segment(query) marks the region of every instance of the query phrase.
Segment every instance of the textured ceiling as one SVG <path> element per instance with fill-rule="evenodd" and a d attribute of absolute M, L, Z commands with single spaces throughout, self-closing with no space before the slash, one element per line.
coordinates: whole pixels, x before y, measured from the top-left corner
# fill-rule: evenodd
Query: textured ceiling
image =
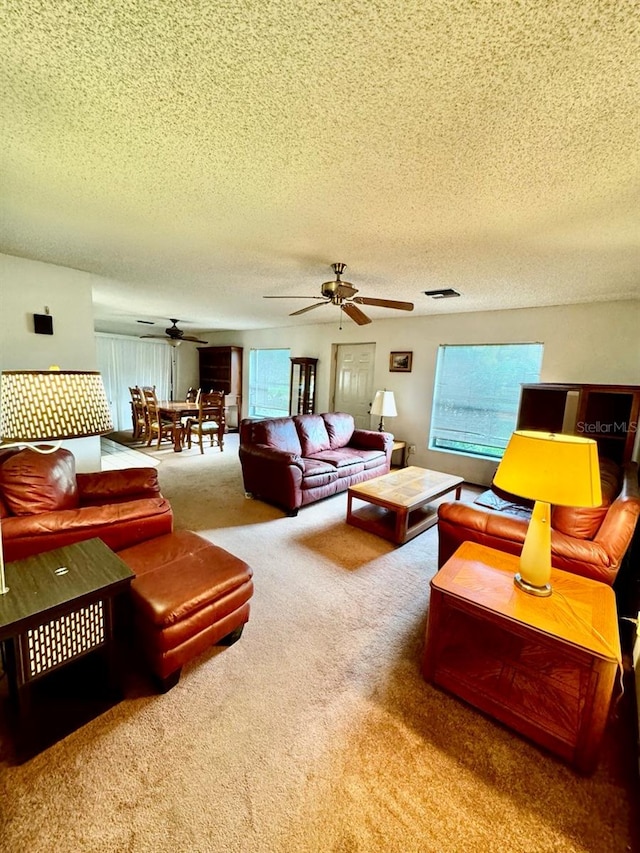
<path fill-rule="evenodd" d="M 349 264 L 345 276 L 363 295 L 413 301 L 419 314 L 633 298 L 640 296 L 640 5 L 632 0 L 274 0 L 90 0 L 4 0 L 0 36 L 3 103 L 2 156 L 3 252 L 89 271 L 103 277 L 94 289 L 96 329 L 140 333 L 134 319 L 182 317 L 186 329 L 241 329 L 335 321 L 334 309 L 287 317 L 310 301 L 262 300 L 263 294 L 317 295 L 335 260 Z M 456 287 L 462 298 L 435 302 L 421 292 L 442 287 Z M 371 308 L 372 318 L 406 316 L 386 309 Z"/>

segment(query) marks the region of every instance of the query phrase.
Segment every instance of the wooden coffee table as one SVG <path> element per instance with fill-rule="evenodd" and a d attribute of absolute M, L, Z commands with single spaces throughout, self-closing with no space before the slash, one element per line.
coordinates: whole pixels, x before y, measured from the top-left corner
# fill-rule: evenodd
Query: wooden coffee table
<path fill-rule="evenodd" d="M 403 544 L 433 526 L 437 521 L 437 509 L 429 506 L 430 502 L 454 490 L 456 501 L 460 498 L 463 478 L 414 466 L 410 466 L 348 488 L 347 523 L 383 537 L 397 544 Z M 354 498 L 368 505 L 354 510 L 352 505 Z"/>

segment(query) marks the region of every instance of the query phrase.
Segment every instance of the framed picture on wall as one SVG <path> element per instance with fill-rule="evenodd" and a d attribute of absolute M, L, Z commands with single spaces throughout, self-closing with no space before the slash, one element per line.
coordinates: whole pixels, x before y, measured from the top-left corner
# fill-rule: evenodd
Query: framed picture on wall
<path fill-rule="evenodd" d="M 412 351 L 396 351 L 390 353 L 390 361 L 389 368 L 390 372 L 411 372 L 412 366 Z"/>

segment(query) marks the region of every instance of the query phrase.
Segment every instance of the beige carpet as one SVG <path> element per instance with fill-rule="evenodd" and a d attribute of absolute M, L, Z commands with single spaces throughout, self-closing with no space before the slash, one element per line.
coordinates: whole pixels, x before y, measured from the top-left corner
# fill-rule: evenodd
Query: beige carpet
<path fill-rule="evenodd" d="M 244 498 L 237 452 L 237 436 L 229 436 L 226 451 L 154 452 L 164 493 L 173 503 L 177 527 L 194 529 L 252 564 L 256 586 L 251 618 L 239 643 L 227 649 L 213 648 L 184 670 L 179 685 L 164 696 L 154 694 L 146 678 L 134 670 L 126 676 L 126 700 L 23 765 L 12 765 L 7 743 L 0 768 L 1 850 L 5 853 L 88 851 L 227 851 L 245 853 L 412 851 L 588 851 L 592 853 L 638 849 L 632 821 L 638 802 L 634 780 L 635 752 L 627 697 L 623 698 L 608 732 L 602 757 L 594 776 L 586 778 L 491 720 L 421 680 L 419 664 L 429 598 L 429 581 L 436 569 L 436 528 L 400 548 L 344 524 L 345 494 L 302 510 L 297 518 L 288 518 L 273 507 Z"/>

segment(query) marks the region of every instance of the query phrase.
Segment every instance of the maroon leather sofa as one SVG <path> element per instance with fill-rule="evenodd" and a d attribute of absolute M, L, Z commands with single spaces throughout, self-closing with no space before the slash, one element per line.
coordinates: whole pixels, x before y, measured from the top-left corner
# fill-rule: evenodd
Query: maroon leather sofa
<path fill-rule="evenodd" d="M 598 508 L 552 507 L 551 520 L 551 558 L 554 567 L 613 585 L 626 552 L 632 540 L 640 512 L 640 495 L 637 463 L 628 463 L 622 467 L 604 457 L 600 462 L 603 503 Z M 474 503 L 448 502 L 441 504 L 438 511 L 439 551 L 438 564 L 440 568 L 464 541 L 470 541 L 517 555 L 521 552 L 528 526 L 531 509 L 513 497 L 492 489 L 477 498 Z"/>
<path fill-rule="evenodd" d="M 241 421 L 239 453 L 246 493 L 282 508 L 290 515 L 295 516 L 300 507 L 345 490 L 350 486 L 387 473 L 390 469 L 393 436 L 389 433 L 355 428 L 353 417 L 349 413 L 329 413 L 259 420 L 245 419 Z"/>
<path fill-rule="evenodd" d="M 161 496 L 156 468 L 131 468 L 126 470 L 76 474 L 74 455 L 63 448 L 46 455 L 25 449 L 0 453 L 0 516 L 5 558 L 7 562 L 98 536 L 112 550 L 117 551 L 172 531 L 173 516 L 170 504 Z"/>

